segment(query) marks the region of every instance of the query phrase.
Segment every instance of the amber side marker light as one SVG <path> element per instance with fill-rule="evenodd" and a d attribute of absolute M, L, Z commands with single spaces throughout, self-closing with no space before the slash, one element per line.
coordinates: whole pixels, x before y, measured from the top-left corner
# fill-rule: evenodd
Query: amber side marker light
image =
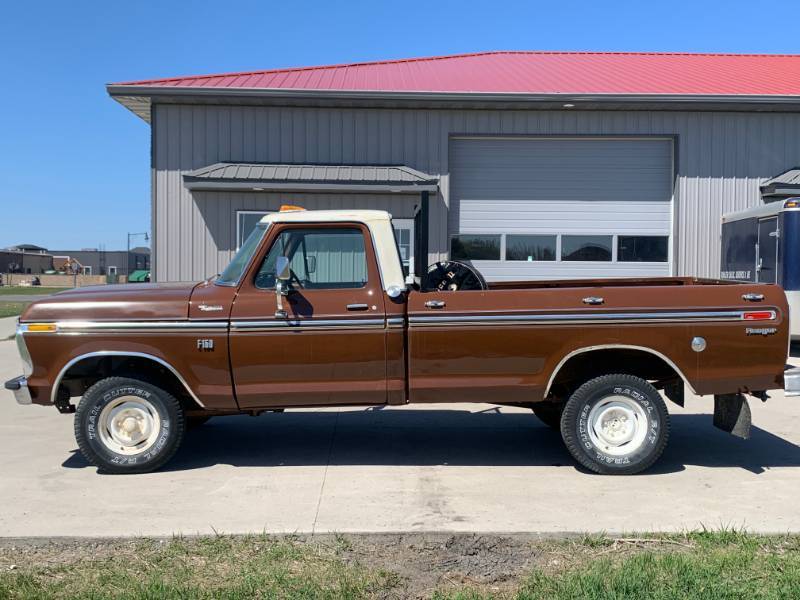
<path fill-rule="evenodd" d="M 35 323 L 27 325 L 27 332 L 53 332 L 57 331 L 57 326 L 53 323 Z"/>
<path fill-rule="evenodd" d="M 752 312 L 747 312 L 743 313 L 743 320 L 749 321 L 772 320 L 776 315 L 771 311 L 754 311 Z"/>
<path fill-rule="evenodd" d="M 800 207 L 800 201 L 794 200 L 785 201 L 784 208 L 795 208 Z"/>
<path fill-rule="evenodd" d="M 305 208 L 299 206 L 293 205 L 281 205 L 279 209 L 279 212 L 305 211 Z"/>

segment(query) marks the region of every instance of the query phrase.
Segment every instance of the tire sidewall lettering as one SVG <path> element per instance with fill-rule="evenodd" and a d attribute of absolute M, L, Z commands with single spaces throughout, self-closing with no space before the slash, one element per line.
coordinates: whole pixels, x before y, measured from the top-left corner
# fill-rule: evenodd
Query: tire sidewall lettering
<path fill-rule="evenodd" d="M 86 438 L 93 450 L 111 464 L 119 466 L 133 466 L 142 465 L 156 460 L 169 444 L 171 439 L 172 421 L 164 403 L 158 394 L 142 386 L 125 385 L 112 388 L 104 392 L 98 400 L 88 410 L 84 427 Z M 110 403 L 121 396 L 134 396 L 148 400 L 158 413 L 161 424 L 158 436 L 153 445 L 144 452 L 130 456 L 117 453 L 107 447 L 99 437 L 99 418 L 104 408 Z"/>
<path fill-rule="evenodd" d="M 624 468 L 641 461 L 646 460 L 657 445 L 659 440 L 661 427 L 659 410 L 648 394 L 632 385 L 613 385 L 592 392 L 580 405 L 575 431 L 582 451 L 592 460 L 608 466 Z M 641 406 L 647 417 L 647 432 L 642 447 L 635 452 L 628 456 L 614 456 L 606 454 L 596 447 L 589 436 L 589 416 L 593 407 L 605 398 L 614 395 L 626 396 Z"/>

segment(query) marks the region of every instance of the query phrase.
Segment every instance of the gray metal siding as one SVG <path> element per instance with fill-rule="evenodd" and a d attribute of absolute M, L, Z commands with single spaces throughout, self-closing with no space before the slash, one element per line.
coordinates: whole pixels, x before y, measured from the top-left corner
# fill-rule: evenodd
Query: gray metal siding
<path fill-rule="evenodd" d="M 451 137 L 467 135 L 673 135 L 677 136 L 675 197 L 676 205 L 675 236 L 678 275 L 717 276 L 719 267 L 720 215 L 760 203 L 759 184 L 778 173 L 800 163 L 800 113 L 638 111 L 585 111 L 388 109 L 173 105 L 154 106 L 154 189 L 156 276 L 159 281 L 196 279 L 217 272 L 230 254 L 230 244 L 218 230 L 234 231 L 233 207 L 221 201 L 210 207 L 182 186 L 182 174 L 219 161 L 366 164 L 403 164 L 441 177 L 441 193 L 432 199 L 430 237 L 431 261 L 447 252 L 449 173 L 448 147 Z"/>

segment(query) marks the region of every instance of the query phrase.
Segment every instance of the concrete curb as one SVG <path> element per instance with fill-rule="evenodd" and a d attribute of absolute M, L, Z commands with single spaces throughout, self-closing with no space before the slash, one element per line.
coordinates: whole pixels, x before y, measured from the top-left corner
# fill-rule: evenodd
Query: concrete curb
<path fill-rule="evenodd" d="M 0 341 L 5 340 L 15 335 L 18 319 L 19 318 L 15 316 L 0 319 Z"/>

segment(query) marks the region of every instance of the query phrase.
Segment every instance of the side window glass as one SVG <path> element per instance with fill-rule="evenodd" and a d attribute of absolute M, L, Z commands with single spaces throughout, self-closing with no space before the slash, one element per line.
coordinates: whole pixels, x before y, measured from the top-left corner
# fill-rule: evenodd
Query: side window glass
<path fill-rule="evenodd" d="M 363 232 L 357 228 L 326 228 L 317 230 L 303 229 L 293 229 L 285 231 L 276 239 L 261 266 L 255 280 L 256 287 L 263 289 L 275 288 L 275 264 L 279 256 L 289 257 L 292 274 L 292 285 L 297 289 L 349 289 L 365 287 L 367 280 L 367 263 Z"/>

